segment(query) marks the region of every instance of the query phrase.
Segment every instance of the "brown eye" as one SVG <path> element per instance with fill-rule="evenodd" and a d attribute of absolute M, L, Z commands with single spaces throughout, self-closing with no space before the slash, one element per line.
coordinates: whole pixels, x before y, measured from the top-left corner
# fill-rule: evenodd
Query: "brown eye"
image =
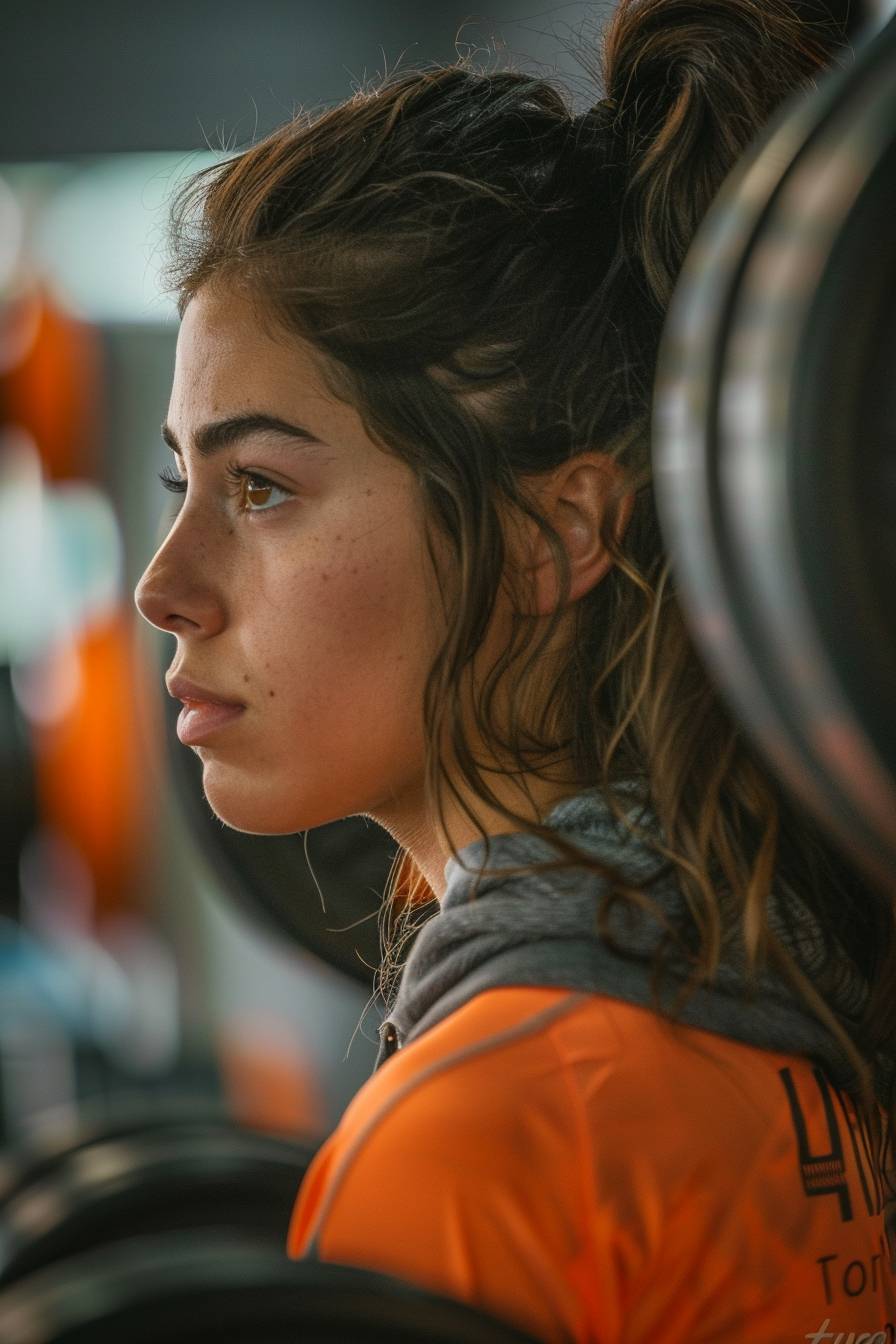
<path fill-rule="evenodd" d="M 226 471 L 227 478 L 234 487 L 233 493 L 238 497 L 240 511 L 247 514 L 271 511 L 282 503 L 283 499 L 274 498 L 272 503 L 272 496 L 281 496 L 285 499 L 291 498 L 291 492 L 255 472 L 230 464 Z"/>
<path fill-rule="evenodd" d="M 262 506 L 268 503 L 274 487 L 270 484 L 262 484 L 258 477 L 246 476 L 244 480 L 244 498 L 251 506 Z"/>

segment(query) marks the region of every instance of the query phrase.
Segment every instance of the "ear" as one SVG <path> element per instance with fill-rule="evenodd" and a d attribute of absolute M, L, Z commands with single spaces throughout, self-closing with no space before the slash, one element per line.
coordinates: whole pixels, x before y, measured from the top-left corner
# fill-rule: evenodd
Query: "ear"
<path fill-rule="evenodd" d="M 621 468 L 609 454 L 588 451 L 577 455 L 540 479 L 535 491 L 536 500 L 543 514 L 559 534 L 570 564 L 569 603 L 575 602 L 596 586 L 612 566 L 612 557 L 602 543 L 600 533 L 605 518 L 613 519 L 613 534 L 620 543 L 629 523 L 635 503 L 635 491 L 625 492 L 625 478 Z M 530 614 L 550 615 L 560 598 L 560 576 L 548 541 L 533 522 L 526 576 L 530 586 Z"/>

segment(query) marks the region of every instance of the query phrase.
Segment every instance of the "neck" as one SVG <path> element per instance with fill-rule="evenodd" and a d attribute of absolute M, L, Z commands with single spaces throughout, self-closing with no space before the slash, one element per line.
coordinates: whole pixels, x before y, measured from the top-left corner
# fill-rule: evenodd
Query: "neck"
<path fill-rule="evenodd" d="M 469 806 L 481 823 L 481 829 L 473 822 L 453 795 L 446 796 L 443 803 L 445 827 L 419 801 L 414 805 L 384 807 L 369 815 L 389 832 L 402 849 L 408 852 L 437 899 L 441 902 L 445 891 L 445 865 L 452 854 L 482 837 L 516 833 L 528 822 L 539 823 L 563 799 L 577 793 L 582 787 L 580 783 L 531 775 L 518 780 L 503 776 L 491 786 L 500 802 L 520 817 L 519 821 L 509 819 L 499 809 L 479 801 L 470 801 Z"/>

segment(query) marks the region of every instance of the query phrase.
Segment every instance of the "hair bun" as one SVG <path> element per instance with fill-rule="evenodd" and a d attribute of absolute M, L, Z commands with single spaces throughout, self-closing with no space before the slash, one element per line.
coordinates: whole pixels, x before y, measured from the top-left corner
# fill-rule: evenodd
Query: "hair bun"
<path fill-rule="evenodd" d="M 803 21 L 788 0 L 619 0 L 603 37 L 603 85 L 608 96 L 596 106 L 615 108 L 614 131 L 628 168 L 626 251 L 630 259 L 639 258 L 649 291 L 661 309 L 665 306 L 678 271 L 698 225 L 723 182 L 749 144 L 766 125 L 782 103 L 829 65 L 838 46 L 837 27 Z"/>

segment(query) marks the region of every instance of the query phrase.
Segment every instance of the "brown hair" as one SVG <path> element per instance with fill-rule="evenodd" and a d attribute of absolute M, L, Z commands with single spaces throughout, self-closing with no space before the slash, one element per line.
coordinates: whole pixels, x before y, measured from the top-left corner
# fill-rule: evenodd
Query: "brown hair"
<path fill-rule="evenodd" d="M 299 116 L 247 150 L 195 176 L 174 203 L 172 279 L 183 305 L 212 276 L 247 287 L 279 326 L 306 339 L 321 353 L 331 388 L 357 408 L 371 437 L 414 469 L 429 526 L 452 548 L 453 573 L 438 572 L 448 631 L 424 689 L 428 788 L 444 824 L 444 790 L 478 823 L 444 770 L 440 744 L 449 740 L 457 771 L 472 795 L 559 849 L 558 865 L 575 863 L 607 879 L 596 927 L 605 935 L 612 902 L 653 903 L 618 872 L 503 805 L 490 789 L 465 738 L 460 689 L 486 628 L 506 563 L 501 514 L 508 505 L 539 522 L 567 590 L 570 572 L 559 536 L 533 508 L 524 481 L 597 444 L 613 455 L 637 501 L 623 543 L 602 535 L 615 563 L 603 581 L 576 603 L 576 631 L 565 670 L 547 694 L 539 724 L 511 722 L 499 739 L 493 712 L 496 685 L 523 686 L 555 628 L 532 650 L 532 621 L 520 616 L 513 640 L 477 693 L 476 729 L 522 773 L 568 757 L 583 787 L 599 787 L 617 819 L 624 816 L 614 788 L 622 779 L 643 781 L 663 836 L 631 826 L 675 874 L 689 906 L 690 927 L 667 930 L 655 964 L 654 991 L 668 944 L 682 946 L 695 969 L 678 1002 L 717 969 L 722 936 L 718 890 L 736 894 L 750 969 L 767 959 L 795 986 L 853 1061 L 865 1106 L 873 1106 L 870 1060 L 896 1046 L 894 911 L 831 846 L 819 827 L 781 787 L 720 699 L 685 626 L 661 540 L 650 482 L 650 401 L 658 343 L 670 292 L 695 229 L 731 168 L 781 104 L 832 62 L 837 35 L 802 20 L 786 0 L 621 0 L 606 30 L 599 59 L 581 58 L 605 96 L 590 116 L 573 117 L 568 97 L 551 83 L 515 70 L 476 71 L 469 61 L 389 78 L 317 116 Z M 873 990 L 855 1042 L 768 926 L 766 912 L 773 881 L 795 889 L 867 977 Z M 388 939 L 380 983 L 395 975 L 424 883 L 406 852 L 399 851 L 383 910 L 403 910 Z"/>

